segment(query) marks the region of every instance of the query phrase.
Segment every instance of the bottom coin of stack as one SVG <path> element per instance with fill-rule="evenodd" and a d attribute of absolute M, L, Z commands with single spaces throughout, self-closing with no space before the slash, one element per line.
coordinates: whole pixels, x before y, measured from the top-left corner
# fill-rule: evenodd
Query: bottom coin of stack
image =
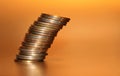
<path fill-rule="evenodd" d="M 24 41 L 23 40 L 22 44 L 19 49 L 20 51 L 18 55 L 16 57 L 16 61 L 27 61 L 25 60 L 30 61 L 42 61 L 44 60 L 46 55 L 47 55 L 47 51 L 49 47 L 50 49 L 51 44 L 52 44 L 55 37 L 60 29 L 62 29 L 63 25 L 66 25 L 69 20 L 70 20 L 69 18 L 57 16 L 46 14 L 43 13 L 38 19 L 39 20 L 35 21 L 33 25 L 31 25 L 28 31 L 28 33 L 26 33 Z"/>

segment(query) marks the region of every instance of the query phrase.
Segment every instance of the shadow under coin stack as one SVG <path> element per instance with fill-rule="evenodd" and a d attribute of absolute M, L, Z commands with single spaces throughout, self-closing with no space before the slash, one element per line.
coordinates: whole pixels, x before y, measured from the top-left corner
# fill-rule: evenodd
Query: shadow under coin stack
<path fill-rule="evenodd" d="M 61 28 L 62 30 L 63 25 L 64 25 L 68 24 L 66 23 L 69 22 L 70 19 L 69 18 L 57 16 L 45 14 L 43 13 L 38 19 L 38 20 L 34 22 L 34 24 L 30 26 L 28 33 L 27 32 L 24 40 L 22 43 L 22 46 L 18 49 L 20 50 L 19 54 L 16 57 L 16 61 L 27 61 L 25 60 L 30 61 L 42 61 L 44 60 L 46 55 L 47 55 L 47 51 L 49 47 L 50 49 L 51 44 L 52 44 L 54 39 L 57 34 L 57 33 Z"/>

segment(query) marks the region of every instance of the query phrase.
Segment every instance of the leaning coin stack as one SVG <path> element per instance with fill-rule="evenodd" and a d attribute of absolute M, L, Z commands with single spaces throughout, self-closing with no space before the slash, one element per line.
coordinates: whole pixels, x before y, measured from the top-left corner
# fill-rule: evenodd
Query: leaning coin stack
<path fill-rule="evenodd" d="M 28 31 L 28 34 L 27 32 L 23 42 L 22 43 L 22 44 L 19 49 L 20 51 L 18 55 L 16 57 L 16 61 L 25 61 L 23 60 L 27 61 L 25 60 L 30 61 L 42 61 L 44 60 L 46 55 L 47 55 L 47 51 L 49 47 L 50 49 L 51 44 L 52 44 L 54 39 L 57 34 L 57 33 L 61 28 L 62 30 L 63 25 L 64 25 L 68 24 L 66 23 L 69 22 L 70 19 L 65 17 L 63 17 L 52 15 L 47 14 L 43 13 L 38 19 L 38 20 L 33 23 L 30 27 Z"/>

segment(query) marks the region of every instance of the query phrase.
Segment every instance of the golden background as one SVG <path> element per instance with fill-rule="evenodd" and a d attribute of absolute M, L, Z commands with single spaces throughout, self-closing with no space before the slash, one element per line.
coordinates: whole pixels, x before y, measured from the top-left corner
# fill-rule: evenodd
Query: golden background
<path fill-rule="evenodd" d="M 44 76 L 43 73 L 47 76 L 120 76 L 120 1 L 118 0 L 0 0 L 0 76 Z M 18 49 L 20 45 L 24 38 L 25 34 L 27 31 L 29 27 L 38 17 L 42 13 L 55 14 L 62 16 L 70 17 L 71 21 L 59 32 L 52 46 L 48 51 L 49 54 L 46 59 L 44 63 L 28 63 L 24 64 L 20 63 L 20 64 L 14 62 L 15 57 L 16 55 L 19 51 Z"/>

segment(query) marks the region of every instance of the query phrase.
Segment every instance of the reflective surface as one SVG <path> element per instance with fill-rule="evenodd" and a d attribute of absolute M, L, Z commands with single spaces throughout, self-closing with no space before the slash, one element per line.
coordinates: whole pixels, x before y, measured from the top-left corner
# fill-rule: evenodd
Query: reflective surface
<path fill-rule="evenodd" d="M 120 76 L 120 6 L 120 2 L 117 0 L 83 0 L 85 1 L 77 0 L 44 0 L 0 0 L 0 76 Z M 31 62 L 23 63 L 15 63 L 14 60 L 16 56 L 15 56 L 19 51 L 17 50 L 19 47 L 24 38 L 26 32 L 27 32 L 28 28 L 33 22 L 42 12 L 53 14 L 55 14 L 63 16 L 70 17 L 71 19 L 70 23 L 60 31 L 53 44 L 49 50 L 48 51 L 48 55 L 44 63 L 29 63 Z"/>

